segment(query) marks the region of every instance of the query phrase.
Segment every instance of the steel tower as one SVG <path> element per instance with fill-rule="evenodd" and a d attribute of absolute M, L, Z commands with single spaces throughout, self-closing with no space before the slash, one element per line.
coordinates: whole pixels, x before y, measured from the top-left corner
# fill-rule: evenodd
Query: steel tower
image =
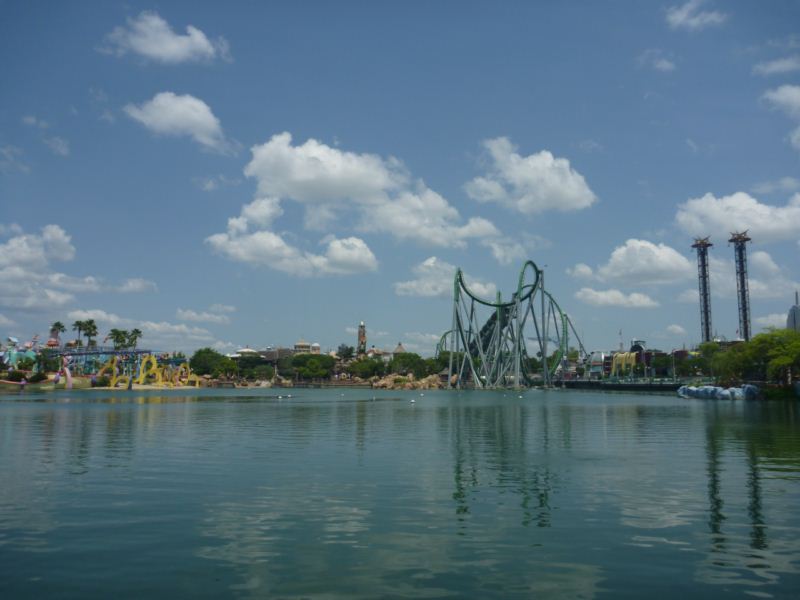
<path fill-rule="evenodd" d="M 709 237 L 703 238 L 696 238 L 692 248 L 697 249 L 698 267 L 699 293 L 701 320 L 701 332 L 702 342 L 708 342 L 712 340 L 712 328 L 710 298 L 710 289 L 708 259 L 708 248 L 714 245 L 709 241 Z"/>
<path fill-rule="evenodd" d="M 751 240 L 746 231 L 738 233 L 732 233 L 729 242 L 734 244 L 737 289 L 739 313 L 739 332 L 742 339 L 749 342 L 750 336 L 750 311 L 749 290 L 747 268 L 746 245 Z"/>

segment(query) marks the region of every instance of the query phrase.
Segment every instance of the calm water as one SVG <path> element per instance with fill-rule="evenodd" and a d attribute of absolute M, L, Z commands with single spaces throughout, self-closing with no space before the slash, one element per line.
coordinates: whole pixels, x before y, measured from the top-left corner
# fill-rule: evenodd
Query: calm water
<path fill-rule="evenodd" d="M 800 596 L 800 408 L 797 404 L 687 401 L 671 397 L 530 391 L 523 394 L 425 392 L 296 390 L 292 398 L 277 399 L 274 391 L 197 393 L 79 392 L 47 396 L 0 396 L 0 598 L 348 597 L 529 597 L 606 598 L 746 596 L 784 598 Z"/>

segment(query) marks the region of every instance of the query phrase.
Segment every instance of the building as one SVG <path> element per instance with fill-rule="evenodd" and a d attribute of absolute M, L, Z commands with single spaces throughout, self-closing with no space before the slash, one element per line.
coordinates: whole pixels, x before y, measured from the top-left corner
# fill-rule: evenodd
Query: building
<path fill-rule="evenodd" d="M 295 343 L 294 348 L 294 353 L 297 354 L 311 353 L 311 344 L 307 342 L 301 338 L 300 340 Z"/>
<path fill-rule="evenodd" d="M 787 321 L 786 328 L 795 331 L 800 332 L 800 294 L 796 291 L 795 298 L 795 304 L 790 309 L 787 316 Z"/>
<path fill-rule="evenodd" d="M 404 353 L 408 352 L 407 351 L 404 347 L 401 342 L 398 342 L 398 344 L 394 350 L 393 353 L 394 355 Z"/>

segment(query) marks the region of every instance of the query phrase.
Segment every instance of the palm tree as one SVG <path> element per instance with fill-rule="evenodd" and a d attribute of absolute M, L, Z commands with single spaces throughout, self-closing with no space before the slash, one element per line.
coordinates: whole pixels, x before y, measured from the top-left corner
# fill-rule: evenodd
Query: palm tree
<path fill-rule="evenodd" d="M 85 321 L 77 320 L 72 324 L 72 330 L 77 331 L 78 337 L 78 345 L 82 345 L 81 333 L 85 328 Z"/>
<path fill-rule="evenodd" d="M 56 320 L 51 326 L 50 330 L 50 334 L 51 338 L 58 339 L 60 333 L 64 333 L 66 330 L 66 328 L 62 322 Z"/>
<path fill-rule="evenodd" d="M 110 330 L 108 337 L 112 339 L 113 346 L 115 350 L 125 347 L 129 335 L 127 330 L 123 330 L 116 328 Z"/>
<path fill-rule="evenodd" d="M 138 341 L 143 335 L 142 330 L 135 328 L 129 332 L 127 336 L 127 345 L 135 351 Z"/>
<path fill-rule="evenodd" d="M 95 344 L 92 338 L 98 336 L 98 329 L 96 323 L 92 318 L 88 320 L 83 322 L 83 332 L 87 339 L 87 347 L 91 347 Z"/>

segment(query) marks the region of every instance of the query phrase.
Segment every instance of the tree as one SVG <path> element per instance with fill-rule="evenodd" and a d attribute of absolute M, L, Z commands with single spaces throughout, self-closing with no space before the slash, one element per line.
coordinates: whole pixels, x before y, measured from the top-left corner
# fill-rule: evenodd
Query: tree
<path fill-rule="evenodd" d="M 126 343 L 126 346 L 136 350 L 137 345 L 138 341 L 143 335 L 142 330 L 135 328 L 128 332 Z"/>
<path fill-rule="evenodd" d="M 112 328 L 109 333 L 108 337 L 111 339 L 113 346 L 115 350 L 126 347 L 127 345 L 129 333 L 127 330 L 123 330 L 116 328 Z"/>
<path fill-rule="evenodd" d="M 98 328 L 93 318 L 83 322 L 83 332 L 87 339 L 87 346 L 90 347 L 96 344 L 93 339 L 98 335 Z"/>
<path fill-rule="evenodd" d="M 292 365 L 300 378 L 305 380 L 326 379 L 331 376 L 335 363 L 335 359 L 329 355 L 300 354 L 292 357 Z"/>
<path fill-rule="evenodd" d="M 51 337 L 57 339 L 62 332 L 63 334 L 66 330 L 66 328 L 62 322 L 56 321 L 51 325 L 50 332 Z"/>
<path fill-rule="evenodd" d="M 85 321 L 80 320 L 76 320 L 72 325 L 72 330 L 77 331 L 78 341 L 77 339 L 79 345 L 82 344 L 82 332 L 85 325 Z"/>
<path fill-rule="evenodd" d="M 348 373 L 359 378 L 366 379 L 375 376 L 383 375 L 385 371 L 385 365 L 381 359 L 369 358 L 365 357 L 350 364 L 347 369 Z"/>
<path fill-rule="evenodd" d="M 225 357 L 215 350 L 209 347 L 205 347 L 197 350 L 192 356 L 189 361 L 192 371 L 199 375 L 210 375 L 219 369 Z"/>
<path fill-rule="evenodd" d="M 340 359 L 345 361 L 349 360 L 353 358 L 355 352 L 355 348 L 346 344 L 340 344 L 337 350 L 337 354 Z"/>
<path fill-rule="evenodd" d="M 403 375 L 413 373 L 414 377 L 419 379 L 426 376 L 427 372 L 425 361 L 416 353 L 407 352 L 405 353 L 399 353 L 395 354 L 389 364 L 389 372 Z"/>

